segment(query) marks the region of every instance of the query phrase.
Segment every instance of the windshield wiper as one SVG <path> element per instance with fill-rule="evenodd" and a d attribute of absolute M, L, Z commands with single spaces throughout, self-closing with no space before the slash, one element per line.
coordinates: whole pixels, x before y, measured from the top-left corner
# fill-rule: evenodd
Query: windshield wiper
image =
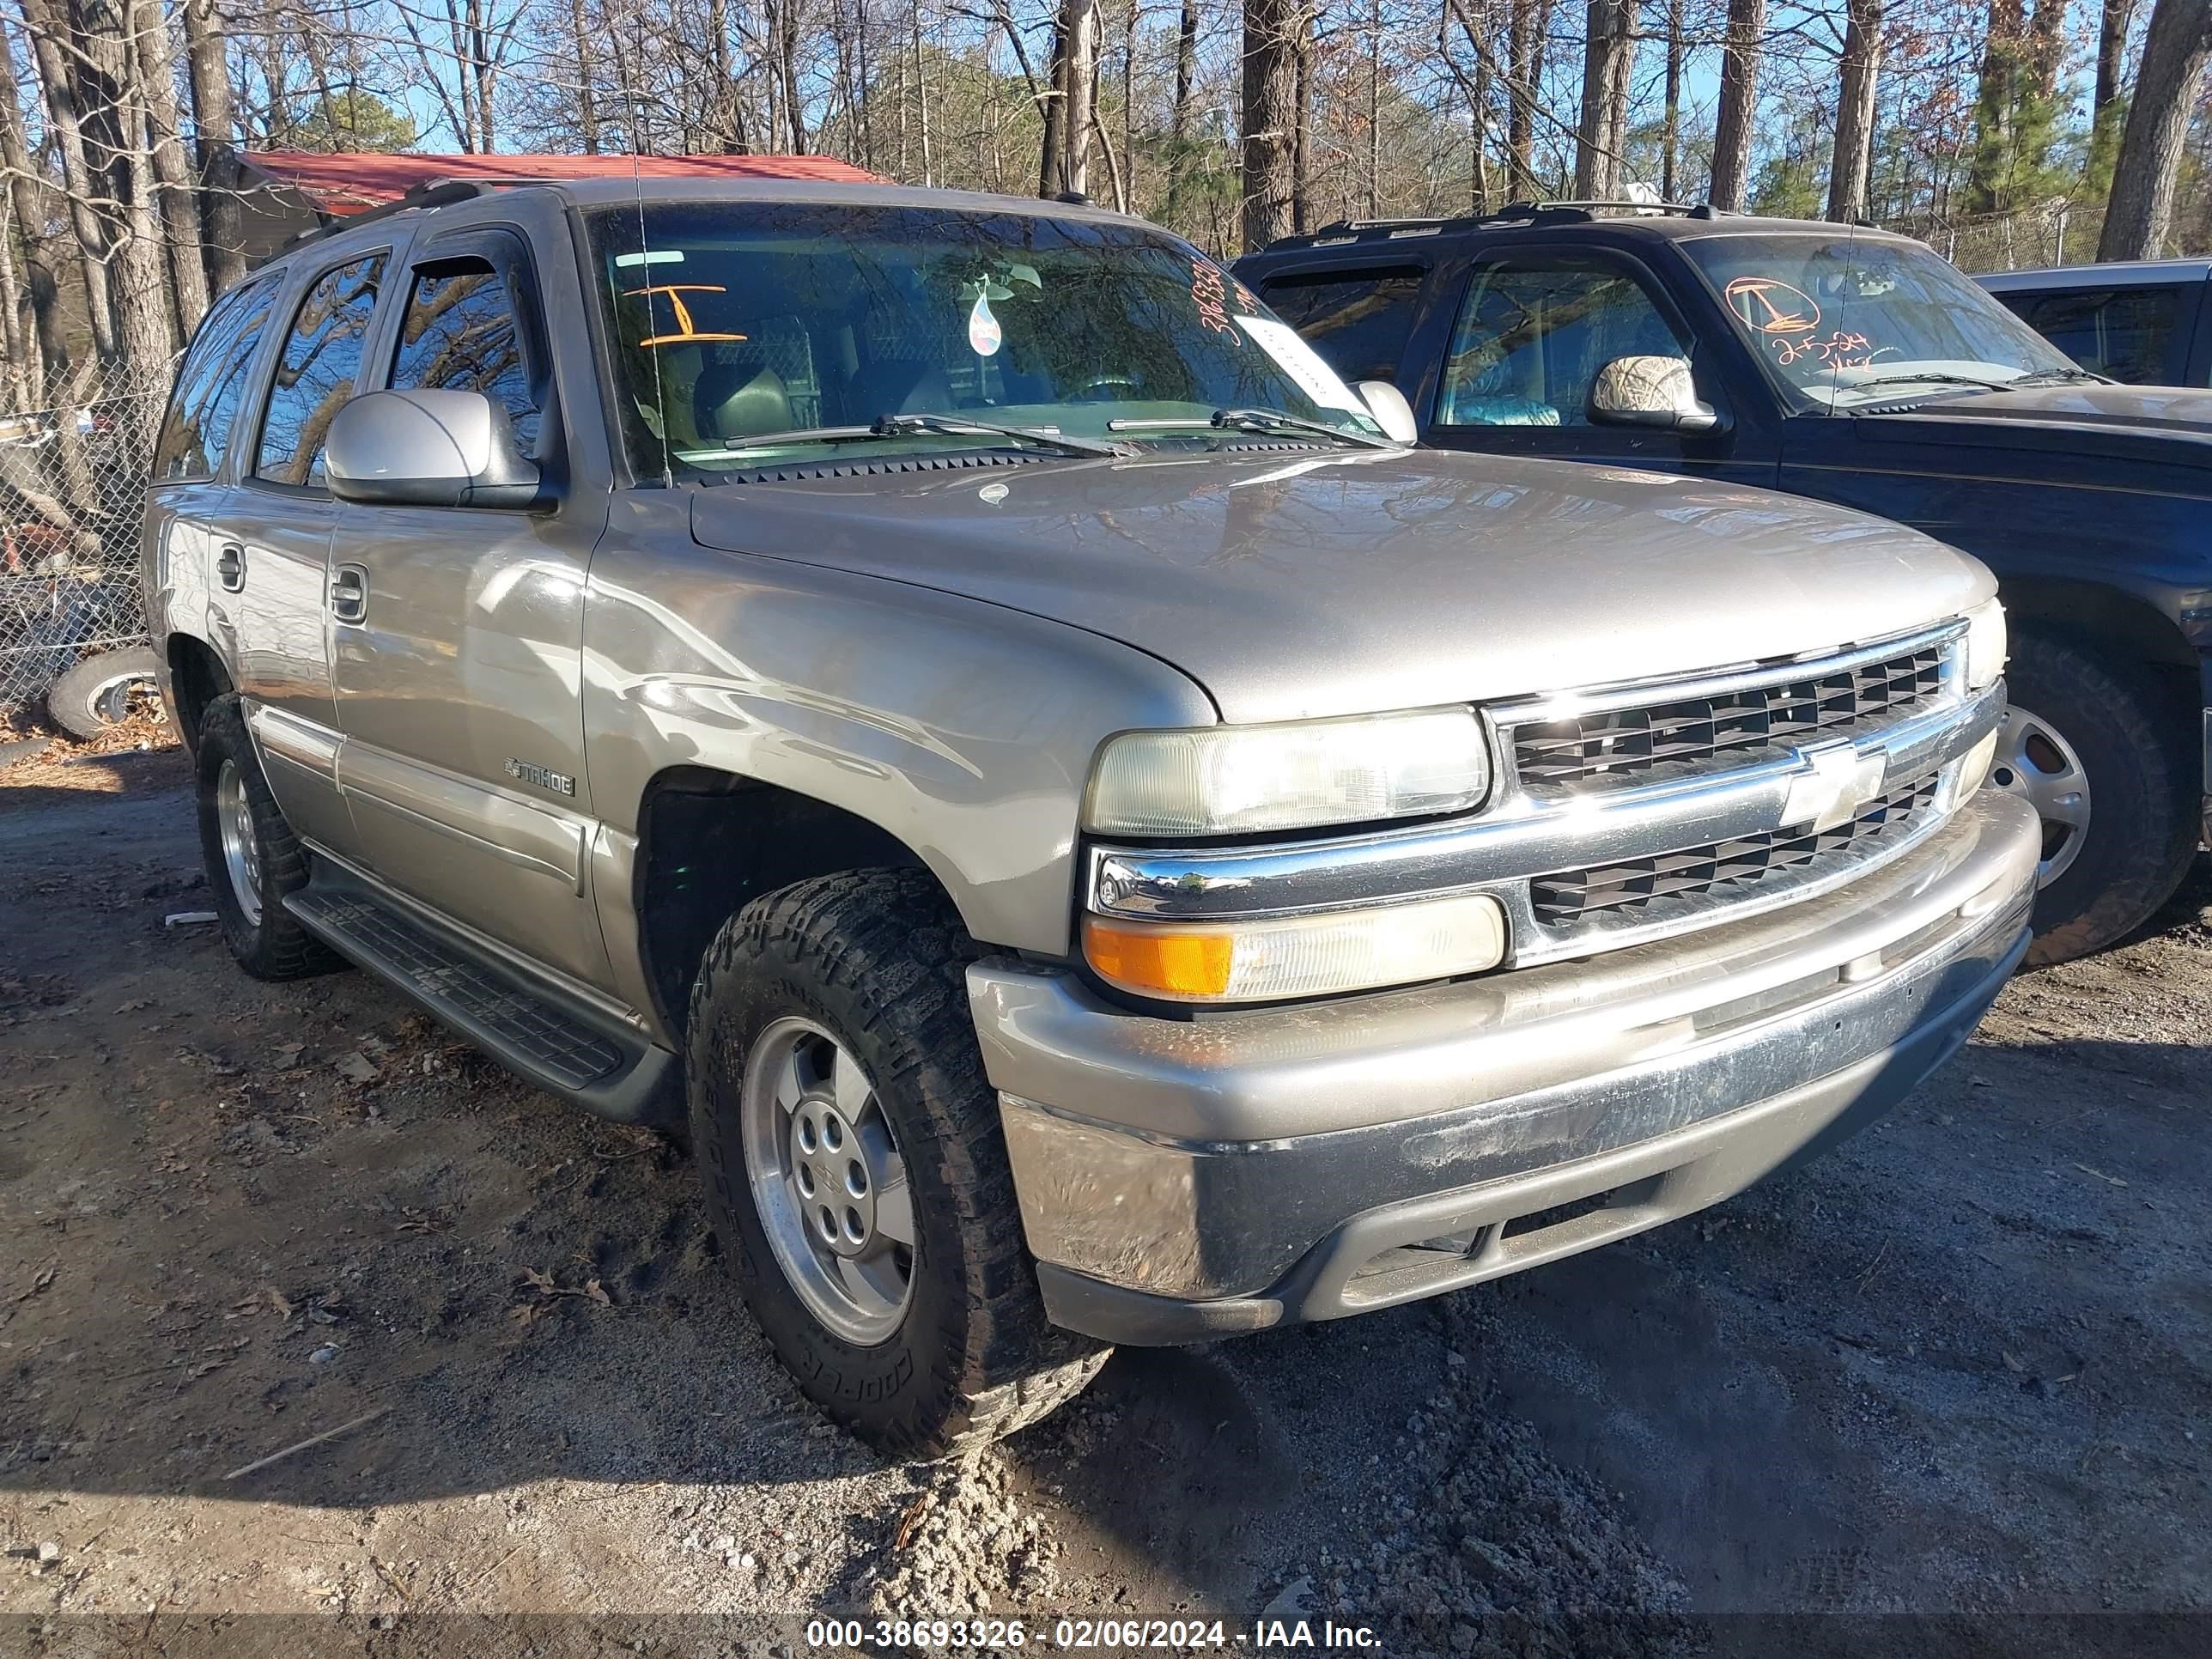
<path fill-rule="evenodd" d="M 1294 432 L 1322 435 L 1370 448 L 1394 449 L 1401 447 L 1387 437 L 1377 437 L 1273 409 L 1255 408 L 1225 408 L 1215 410 L 1206 424 L 1218 428 L 1261 432 Z"/>
<path fill-rule="evenodd" d="M 1122 447 L 1040 429 L 970 420 L 963 416 L 924 414 L 884 414 L 869 424 L 799 428 L 750 436 L 713 451 L 682 452 L 684 459 L 696 460 L 735 456 L 765 448 L 808 442 L 833 442 L 906 438 L 925 434 L 955 436 L 994 436 L 1016 439 L 1060 450 L 1062 453 L 1087 458 L 1118 458 L 1129 453 Z"/>
<path fill-rule="evenodd" d="M 1838 385 L 1838 391 L 1860 392 L 1883 386 L 1917 384 L 1949 384 L 1990 390 L 2003 390 L 2018 382 L 2002 381 L 1942 371 L 1920 371 L 1879 376 Z"/>
<path fill-rule="evenodd" d="M 2014 386 L 2084 381 L 2102 385 L 2120 384 L 2112 377 L 2076 367 L 2069 368 L 2042 371 L 2023 376 L 2007 384 Z"/>

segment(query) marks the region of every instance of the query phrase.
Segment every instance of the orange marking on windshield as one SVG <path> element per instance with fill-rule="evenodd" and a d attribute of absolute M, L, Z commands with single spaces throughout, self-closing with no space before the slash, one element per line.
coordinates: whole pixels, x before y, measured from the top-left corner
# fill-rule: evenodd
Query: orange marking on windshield
<path fill-rule="evenodd" d="M 1724 292 L 1727 301 L 1747 326 L 1765 334 L 1790 334 L 1808 331 L 1820 323 L 1821 313 L 1819 306 L 1800 289 L 1777 279 L 1749 275 L 1731 280 Z"/>
<path fill-rule="evenodd" d="M 641 349 L 675 343 L 705 342 L 744 342 L 748 337 L 741 333 L 703 331 L 696 330 L 691 313 L 680 295 L 688 293 L 726 293 L 726 286 L 697 284 L 661 284 L 624 291 L 624 297 L 647 297 L 648 321 L 651 316 L 650 295 L 661 295 L 668 296 L 678 327 L 676 333 L 650 335 L 637 343 Z"/>

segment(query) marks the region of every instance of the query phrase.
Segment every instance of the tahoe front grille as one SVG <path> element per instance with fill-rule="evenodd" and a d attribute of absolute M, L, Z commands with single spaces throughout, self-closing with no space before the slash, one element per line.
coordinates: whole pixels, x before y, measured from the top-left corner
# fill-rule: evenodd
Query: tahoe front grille
<path fill-rule="evenodd" d="M 1684 697 L 1596 711 L 1578 716 L 1517 726 L 1511 735 L 1521 786 L 1539 799 L 1568 793 L 1593 782 L 1662 782 L 1669 774 L 1692 775 L 1755 761 L 1811 738 L 1844 734 L 1863 725 L 1905 718 L 1940 696 L 1945 645 L 1931 641 L 1896 655 L 1821 672 L 1818 664 L 1808 664 L 1808 678 L 1728 690 L 1716 696 Z"/>
<path fill-rule="evenodd" d="M 1865 857 L 1902 837 L 1936 802 L 1942 775 L 1932 774 L 1871 802 L 1854 818 L 1827 830 L 1778 830 L 1696 847 L 1541 875 L 1531 881 L 1531 902 L 1537 921 L 1546 927 L 1568 928 L 1598 916 L 1649 916 L 1652 918 L 1706 898 L 1749 898 L 1759 884 L 1779 878 L 1794 881 Z"/>

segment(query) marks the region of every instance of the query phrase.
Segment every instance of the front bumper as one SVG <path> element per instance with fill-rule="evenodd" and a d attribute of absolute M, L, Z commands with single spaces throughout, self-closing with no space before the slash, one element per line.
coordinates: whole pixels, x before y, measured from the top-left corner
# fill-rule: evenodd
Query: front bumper
<path fill-rule="evenodd" d="M 969 969 L 970 1000 L 1006 1128 L 1027 1237 L 1054 1322 L 1116 1343 L 1172 1344 L 1364 1311 L 1468 1285 L 1633 1233 L 1712 1203 L 1850 1132 L 1903 1096 L 1965 1040 L 2024 951 L 2041 836 L 2031 807 L 1984 789 L 1923 845 L 1843 890 L 1746 921 L 1629 950 L 1435 988 L 1197 1023 L 1142 1018 L 1100 1002 L 1074 976 L 993 962 Z"/>

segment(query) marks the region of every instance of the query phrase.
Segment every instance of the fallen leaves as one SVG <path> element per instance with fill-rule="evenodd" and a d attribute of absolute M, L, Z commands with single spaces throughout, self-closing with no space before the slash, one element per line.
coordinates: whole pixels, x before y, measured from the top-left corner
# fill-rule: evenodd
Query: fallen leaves
<path fill-rule="evenodd" d="M 509 1309 L 507 1317 L 526 1332 L 553 1311 L 563 1299 L 581 1299 L 604 1308 L 613 1308 L 613 1299 L 596 1276 L 576 1286 L 561 1286 L 549 1271 L 525 1267 L 520 1273 L 520 1287 L 536 1299 L 517 1304 Z"/>

